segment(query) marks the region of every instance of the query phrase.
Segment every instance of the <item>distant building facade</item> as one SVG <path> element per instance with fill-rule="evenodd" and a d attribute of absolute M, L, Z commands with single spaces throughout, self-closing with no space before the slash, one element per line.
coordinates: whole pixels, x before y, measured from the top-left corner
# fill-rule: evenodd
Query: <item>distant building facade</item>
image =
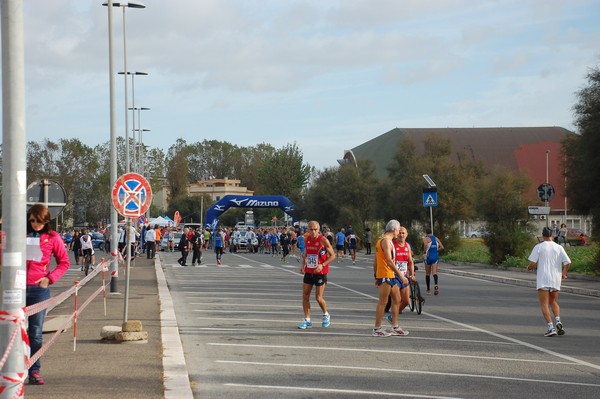
<path fill-rule="evenodd" d="M 252 196 L 254 191 L 246 189 L 246 187 L 240 186 L 242 180 L 223 178 L 225 179 L 200 180 L 187 186 L 187 192 L 189 196 L 199 196 L 208 195 L 216 202 L 226 195 L 241 195 Z M 170 192 L 168 184 L 163 184 L 160 192 L 153 195 L 153 204 L 160 209 L 167 210 L 170 196 Z"/>
<path fill-rule="evenodd" d="M 531 205 L 544 205 L 537 196 L 537 187 L 543 183 L 549 183 L 555 188 L 555 196 L 550 202 L 551 212 L 548 218 L 550 223 L 566 223 L 568 227 L 581 228 L 589 234 L 591 227 L 591 218 L 585 215 L 580 215 L 568 207 L 568 196 L 565 192 L 565 179 L 563 175 L 562 150 L 561 141 L 567 136 L 575 133 L 560 127 L 500 127 L 496 128 L 395 128 L 350 150 L 346 150 L 340 164 L 356 164 L 356 160 L 362 158 L 371 160 L 375 166 L 376 172 L 380 177 L 387 177 L 387 169 L 397 150 L 399 143 L 405 138 L 409 139 L 415 144 L 417 152 L 426 157 L 424 151 L 423 140 L 432 134 L 451 140 L 455 162 L 460 163 L 467 157 L 475 161 L 481 161 L 486 165 L 502 165 L 519 174 L 528 176 L 533 181 L 530 193 Z M 546 218 L 536 218 L 539 226 L 546 225 Z M 434 181 L 436 176 L 431 176 Z"/>

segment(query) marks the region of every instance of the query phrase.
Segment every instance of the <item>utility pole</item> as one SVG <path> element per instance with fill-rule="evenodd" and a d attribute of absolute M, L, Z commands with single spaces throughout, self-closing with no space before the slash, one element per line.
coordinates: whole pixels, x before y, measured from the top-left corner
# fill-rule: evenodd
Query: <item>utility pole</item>
<path fill-rule="evenodd" d="M 0 299 L 2 316 L 6 321 L 0 323 L 0 357 L 10 348 L 0 374 L 0 398 L 21 397 L 26 374 L 24 346 L 20 329 L 26 322 L 24 310 L 26 303 L 26 199 L 25 94 L 23 22 L 23 1 L 11 0 L 2 0 L 1 5 L 2 65 L 3 152 L 3 192 L 2 199 L 3 221 L 2 280 L 2 295 Z"/>

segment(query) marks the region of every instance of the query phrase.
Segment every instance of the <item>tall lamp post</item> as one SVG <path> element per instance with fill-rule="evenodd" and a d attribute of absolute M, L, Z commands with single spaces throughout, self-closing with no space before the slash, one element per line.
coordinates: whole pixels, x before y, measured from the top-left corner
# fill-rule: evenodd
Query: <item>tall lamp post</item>
<path fill-rule="evenodd" d="M 133 127 L 133 138 L 134 136 L 133 142 L 134 164 L 135 166 L 136 151 L 135 136 L 136 132 L 140 131 L 141 127 L 141 111 L 151 110 L 147 107 L 130 107 L 129 110 L 132 110 L 133 122 L 134 120 Z M 135 126 L 135 111 L 138 111 L 138 122 L 137 129 Z M 134 171 L 141 174 L 142 167 L 138 166 L 139 167 Z M 141 166 L 141 155 L 137 154 L 139 163 Z M 141 145 L 141 138 L 138 140 Z"/>
<path fill-rule="evenodd" d="M 111 179 L 114 183 L 117 179 L 117 156 L 114 107 L 114 82 L 113 37 L 113 7 L 123 7 L 123 42 L 124 64 L 124 71 L 127 72 L 126 49 L 126 17 L 125 8 L 145 8 L 145 5 L 137 1 L 133 0 L 124 2 L 104 2 L 102 6 L 107 6 L 108 10 L 109 41 L 110 107 L 111 143 Z M 117 256 L 116 255 L 118 243 L 118 216 L 116 210 L 112 208 L 111 213 L 111 255 L 112 259 L 111 266 L 111 279 L 110 292 L 114 293 L 118 292 L 117 286 L 118 272 Z M 126 171 L 129 172 L 130 165 L 129 161 L 128 120 L 127 76 L 124 75 L 125 86 L 125 112 L 126 158 Z M 127 231 L 127 258 L 129 263 L 131 256 L 129 238 L 129 231 Z M 126 295 L 128 290 L 126 286 Z M 109 3 L 111 7 L 108 7 Z M 114 252 L 115 256 L 112 256 Z"/>
<path fill-rule="evenodd" d="M 144 160 L 145 146 L 143 143 L 143 132 L 149 132 L 152 130 L 148 129 L 136 129 L 139 133 L 139 153 L 138 158 L 140 163 L 139 174 L 144 175 L 145 170 L 143 160 Z"/>
<path fill-rule="evenodd" d="M 111 2 L 110 3 L 114 7 L 122 7 L 123 11 L 123 44 L 124 84 L 125 110 L 125 143 L 126 147 L 125 156 L 126 172 L 130 172 L 130 162 L 129 155 L 130 147 L 129 142 L 128 99 L 128 91 L 127 76 L 128 72 L 127 65 L 127 56 L 126 33 L 126 8 L 135 8 L 142 9 L 146 7 L 145 5 L 138 1 Z M 109 2 L 106 2 L 102 5 L 107 6 Z"/>
<path fill-rule="evenodd" d="M 135 131 L 136 127 L 135 126 L 135 84 L 135 75 L 147 76 L 149 73 L 136 71 L 137 72 L 132 72 L 126 71 L 128 72 L 118 72 L 118 74 L 123 75 L 131 75 L 132 85 L 132 107 L 129 107 L 128 110 L 132 110 L 132 132 L 133 140 L 131 148 L 132 148 L 134 170 L 135 172 L 136 158 Z M 127 139 L 126 141 L 127 151 L 130 151 L 130 147 L 127 144 Z M 127 134 L 129 137 L 128 129 Z"/>

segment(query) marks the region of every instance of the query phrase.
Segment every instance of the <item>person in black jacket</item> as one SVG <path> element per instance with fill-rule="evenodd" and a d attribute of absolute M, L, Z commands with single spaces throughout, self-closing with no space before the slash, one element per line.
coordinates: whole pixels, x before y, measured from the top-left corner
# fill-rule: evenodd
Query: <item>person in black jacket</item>
<path fill-rule="evenodd" d="M 181 266 L 187 266 L 187 264 L 186 263 L 189 249 L 188 232 L 188 228 L 184 228 L 183 233 L 179 242 L 178 248 L 182 255 L 177 261 Z"/>
<path fill-rule="evenodd" d="M 195 229 L 192 236 L 191 246 L 193 251 L 192 266 L 196 266 L 196 264 L 200 264 L 201 263 L 202 255 L 202 235 L 199 230 L 200 229 Z"/>

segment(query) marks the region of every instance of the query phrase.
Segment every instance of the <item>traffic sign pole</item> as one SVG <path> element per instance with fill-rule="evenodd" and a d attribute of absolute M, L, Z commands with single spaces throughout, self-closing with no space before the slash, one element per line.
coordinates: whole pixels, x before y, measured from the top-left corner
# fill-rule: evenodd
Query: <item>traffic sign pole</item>
<path fill-rule="evenodd" d="M 126 241 L 127 249 L 126 272 L 126 280 L 124 310 L 124 324 L 128 320 L 128 303 L 129 283 L 131 259 L 131 238 L 135 239 L 135 233 L 132 234 L 132 228 L 131 217 L 140 217 L 149 209 L 152 199 L 152 192 L 151 187 L 147 180 L 142 176 L 136 173 L 127 173 L 117 179 L 113 186 L 112 193 L 113 208 L 126 218 Z"/>

